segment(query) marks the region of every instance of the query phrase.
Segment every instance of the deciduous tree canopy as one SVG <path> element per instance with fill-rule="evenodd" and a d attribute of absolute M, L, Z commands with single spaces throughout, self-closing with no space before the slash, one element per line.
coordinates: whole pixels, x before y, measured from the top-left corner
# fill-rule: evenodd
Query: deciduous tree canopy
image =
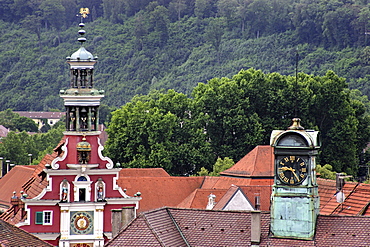
<path fill-rule="evenodd" d="M 359 157 L 370 136 L 369 118 L 365 110 L 367 101 L 361 101 L 361 97 L 354 98 L 351 94 L 359 93 L 349 90 L 344 80 L 331 71 L 324 76 L 313 76 L 301 73 L 297 77 L 283 76 L 276 73 L 266 74 L 258 70 L 250 69 L 241 71 L 232 78 L 213 79 L 194 88 L 191 98 L 171 90 L 166 93 L 155 92 L 146 96 L 136 97 L 129 103 L 113 113 L 113 117 L 108 129 L 109 139 L 106 146 L 108 154 L 116 161 L 122 163 L 126 167 L 162 167 L 174 174 L 192 174 L 199 171 L 201 166 L 211 171 L 217 158 L 228 157 L 237 161 L 257 145 L 268 144 L 272 129 L 287 129 L 293 117 L 300 117 L 305 128 L 319 130 L 322 137 L 322 146 L 319 158 L 319 164 L 331 164 L 334 170 L 354 174 L 358 171 Z"/>

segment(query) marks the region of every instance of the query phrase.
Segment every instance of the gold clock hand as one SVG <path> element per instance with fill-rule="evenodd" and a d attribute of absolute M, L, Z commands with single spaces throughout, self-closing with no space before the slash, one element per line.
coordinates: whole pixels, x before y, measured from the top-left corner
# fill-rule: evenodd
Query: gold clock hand
<path fill-rule="evenodd" d="M 287 170 L 290 170 L 290 168 L 286 167 L 282 167 L 278 169 L 285 171 Z"/>
<path fill-rule="evenodd" d="M 297 182 L 301 181 L 300 180 L 296 173 L 295 174 L 295 169 L 291 168 L 290 170 L 292 171 L 293 175 L 297 178 Z"/>

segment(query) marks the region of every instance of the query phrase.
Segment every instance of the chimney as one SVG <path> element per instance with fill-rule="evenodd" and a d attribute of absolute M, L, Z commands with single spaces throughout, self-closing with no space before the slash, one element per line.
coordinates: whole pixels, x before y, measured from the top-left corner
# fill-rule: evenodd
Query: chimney
<path fill-rule="evenodd" d="M 336 173 L 336 186 L 337 192 L 341 191 L 345 183 L 344 178 L 345 178 L 345 174 L 340 173 Z"/>
<path fill-rule="evenodd" d="M 260 210 L 260 196 L 255 196 L 255 210 Z"/>
<path fill-rule="evenodd" d="M 135 207 L 133 206 L 122 207 L 122 225 L 121 229 L 126 227 L 135 217 Z"/>
<path fill-rule="evenodd" d="M 259 211 L 251 211 L 251 246 L 259 246 L 261 235 L 261 212 Z"/>
<path fill-rule="evenodd" d="M 208 197 L 208 203 L 206 207 L 207 210 L 212 210 L 216 203 L 215 204 L 215 200 L 216 196 L 215 195 L 211 193 Z"/>
<path fill-rule="evenodd" d="M 125 227 L 135 218 L 135 207 L 133 206 L 126 206 L 128 207 L 124 207 L 121 209 L 113 209 L 111 210 L 112 214 L 112 237 L 114 237 Z"/>
<path fill-rule="evenodd" d="M 122 214 L 122 209 L 113 209 L 111 210 L 112 214 L 112 238 L 116 236 L 119 232 L 122 227 L 122 220 L 121 222 Z"/>

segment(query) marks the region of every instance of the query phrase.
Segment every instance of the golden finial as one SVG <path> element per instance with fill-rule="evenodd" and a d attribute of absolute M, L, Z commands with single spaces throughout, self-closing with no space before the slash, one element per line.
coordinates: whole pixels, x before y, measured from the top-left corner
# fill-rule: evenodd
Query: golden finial
<path fill-rule="evenodd" d="M 86 18 L 89 13 L 90 15 L 89 8 L 80 8 L 80 12 L 79 12 L 83 18 Z"/>

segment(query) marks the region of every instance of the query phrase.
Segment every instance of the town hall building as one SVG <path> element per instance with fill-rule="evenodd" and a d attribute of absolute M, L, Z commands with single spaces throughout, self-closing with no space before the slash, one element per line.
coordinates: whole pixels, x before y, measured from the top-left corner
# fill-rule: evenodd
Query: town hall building
<path fill-rule="evenodd" d="M 33 197 L 24 194 L 12 196 L 11 203 L 15 214 L 20 215 L 16 226 L 56 246 L 67 247 L 77 247 L 81 246 L 88 247 L 103 246 L 112 236 L 112 218 L 123 208 L 129 208 L 132 217 L 136 217 L 136 210 L 139 206 L 140 194 L 129 196 L 117 184 L 120 168 L 115 168 L 111 159 L 102 154 L 103 147 L 99 137 L 101 133 L 98 129 L 99 117 L 99 107 L 104 91 L 95 89 L 93 83 L 94 66 L 98 59 L 84 48 L 84 24 L 80 22 L 79 39 L 81 47 L 67 59 L 70 69 L 70 88 L 66 90 L 61 90 L 59 95 L 63 98 L 66 109 L 66 129 L 62 140 L 55 150 L 57 154 L 50 158 L 44 169 L 36 175 L 40 185 L 47 185 Z M 36 183 L 34 180 L 28 183 Z"/>

